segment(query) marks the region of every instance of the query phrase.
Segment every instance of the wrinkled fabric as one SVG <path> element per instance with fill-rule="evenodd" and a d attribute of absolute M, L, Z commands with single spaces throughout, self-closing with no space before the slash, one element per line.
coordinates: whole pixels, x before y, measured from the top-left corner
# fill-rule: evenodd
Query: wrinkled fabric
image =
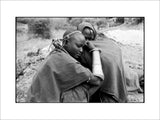
<path fill-rule="evenodd" d="M 83 103 L 84 102 L 85 103 L 89 101 L 89 97 L 88 92 L 86 88 L 87 87 L 82 86 L 84 85 L 80 85 L 78 86 L 77 86 L 69 90 L 62 93 L 62 97 L 61 98 L 63 103 L 69 103 L 67 102 L 74 103 L 72 102 Z"/>
<path fill-rule="evenodd" d="M 34 76 L 32 84 L 28 92 L 27 100 L 25 101 L 30 102 L 45 102 L 43 103 L 50 102 L 62 102 L 61 97 L 62 97 L 62 93 L 75 87 L 83 83 L 89 79 L 92 75 L 93 74 L 89 71 L 90 70 L 83 67 L 83 66 L 68 54 L 61 50 L 55 50 L 52 54 L 47 57 L 43 64 L 39 69 L 36 75 Z"/>
<path fill-rule="evenodd" d="M 106 37 L 107 38 L 97 38 L 98 40 L 91 42 L 98 48 L 100 48 L 101 52 L 102 70 L 103 68 L 104 76 L 104 80 L 100 89 L 100 91 L 105 93 L 111 96 L 118 102 L 127 102 L 127 97 L 126 82 L 125 78 L 123 65 L 122 58 L 122 54 L 121 50 L 115 42 L 114 42 L 110 39 Z M 91 70 L 92 70 L 92 57 L 91 53 L 88 52 L 87 48 L 84 47 L 84 51 L 82 56 L 80 60 L 81 64 L 87 67 Z"/>
<path fill-rule="evenodd" d="M 129 66 L 125 66 L 125 75 L 126 79 L 127 91 L 130 92 L 141 92 L 139 93 L 143 92 L 143 91 L 140 86 L 139 78 L 137 72 L 136 72 L 128 67 Z"/>

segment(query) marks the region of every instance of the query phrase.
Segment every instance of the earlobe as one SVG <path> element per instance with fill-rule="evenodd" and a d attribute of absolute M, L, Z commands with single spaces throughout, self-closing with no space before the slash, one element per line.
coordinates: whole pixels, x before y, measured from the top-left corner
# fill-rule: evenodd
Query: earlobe
<path fill-rule="evenodd" d="M 68 40 L 64 40 L 63 45 L 64 46 L 68 44 Z"/>
<path fill-rule="evenodd" d="M 68 44 L 68 38 L 65 42 L 65 44 Z"/>

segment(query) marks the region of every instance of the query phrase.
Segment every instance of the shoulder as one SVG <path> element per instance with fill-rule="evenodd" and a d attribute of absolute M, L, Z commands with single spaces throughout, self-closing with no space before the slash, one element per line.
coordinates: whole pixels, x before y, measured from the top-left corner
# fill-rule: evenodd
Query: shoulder
<path fill-rule="evenodd" d="M 48 62 L 55 62 L 58 63 L 56 62 L 67 63 L 75 63 L 79 62 L 67 53 L 61 50 L 57 50 L 59 51 L 55 51 L 50 54 L 47 59 Z"/>

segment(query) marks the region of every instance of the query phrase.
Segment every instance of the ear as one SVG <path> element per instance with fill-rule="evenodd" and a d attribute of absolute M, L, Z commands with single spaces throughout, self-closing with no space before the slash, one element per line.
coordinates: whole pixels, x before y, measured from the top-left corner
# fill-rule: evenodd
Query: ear
<path fill-rule="evenodd" d="M 66 46 L 68 44 L 69 40 L 67 38 L 65 41 Z"/>
<path fill-rule="evenodd" d="M 67 45 L 68 43 L 68 39 L 65 39 L 63 42 L 63 46 Z"/>

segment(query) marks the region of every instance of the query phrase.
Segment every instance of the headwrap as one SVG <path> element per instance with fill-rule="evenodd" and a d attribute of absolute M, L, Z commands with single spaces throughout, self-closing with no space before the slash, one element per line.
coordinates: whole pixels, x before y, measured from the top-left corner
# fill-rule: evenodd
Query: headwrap
<path fill-rule="evenodd" d="M 82 35 L 81 31 L 74 29 L 70 29 L 66 30 L 66 31 L 63 35 L 63 39 L 65 40 L 70 38 L 71 36 L 72 35 L 76 33 L 81 33 Z"/>
<path fill-rule="evenodd" d="M 77 27 L 77 30 L 81 31 L 82 33 L 85 28 L 91 28 L 89 29 L 93 30 L 94 36 L 94 40 L 95 38 L 97 34 L 97 33 L 93 25 L 88 22 L 84 22 L 80 23 Z"/>

